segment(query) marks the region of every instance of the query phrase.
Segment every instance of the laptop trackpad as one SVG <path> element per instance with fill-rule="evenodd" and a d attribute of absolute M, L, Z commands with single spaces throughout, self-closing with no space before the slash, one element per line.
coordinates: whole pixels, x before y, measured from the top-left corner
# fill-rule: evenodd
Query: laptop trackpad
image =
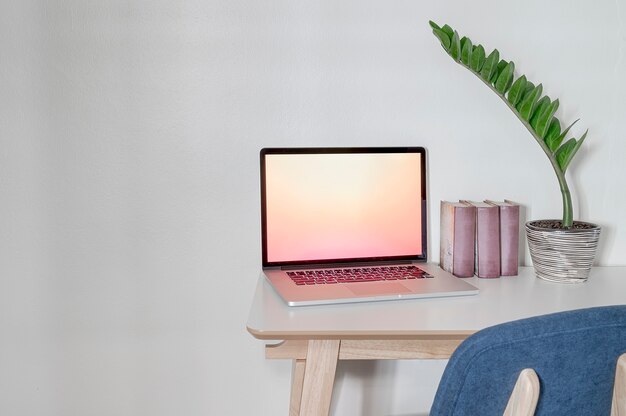
<path fill-rule="evenodd" d="M 372 282 L 368 282 L 365 284 L 352 286 L 346 285 L 350 291 L 359 296 L 371 296 L 391 294 L 395 294 L 406 293 L 411 292 L 411 290 L 399 283 L 393 282 L 378 283 Z"/>

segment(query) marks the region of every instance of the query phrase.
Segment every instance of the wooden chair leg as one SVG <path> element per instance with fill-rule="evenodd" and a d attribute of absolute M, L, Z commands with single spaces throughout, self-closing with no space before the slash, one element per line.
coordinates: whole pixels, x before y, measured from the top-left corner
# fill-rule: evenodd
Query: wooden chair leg
<path fill-rule="evenodd" d="M 626 416 L 626 354 L 622 354 L 619 358 L 617 362 L 613 395 L 611 416 Z"/>
<path fill-rule="evenodd" d="M 289 416 L 299 416 L 301 403 L 304 379 L 306 361 L 301 359 L 295 359 L 293 361 L 291 390 L 290 401 Z"/>
<path fill-rule="evenodd" d="M 540 391 L 540 385 L 538 377 L 534 370 L 530 369 L 523 369 L 520 374 L 507 404 L 504 414 L 504 416 L 530 416 L 534 415 L 538 400 Z"/>
<path fill-rule="evenodd" d="M 300 415 L 305 416 L 327 416 L 329 412 L 335 375 L 338 359 L 340 340 L 310 340 L 308 345 L 301 402 L 300 407 Z"/>

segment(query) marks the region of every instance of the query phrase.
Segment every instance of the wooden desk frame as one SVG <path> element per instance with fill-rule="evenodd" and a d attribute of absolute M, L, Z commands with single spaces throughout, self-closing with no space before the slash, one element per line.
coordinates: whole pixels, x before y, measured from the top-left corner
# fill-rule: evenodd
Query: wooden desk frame
<path fill-rule="evenodd" d="M 286 340 L 278 344 L 268 344 L 265 348 L 266 359 L 289 359 L 293 360 L 289 416 L 306 415 L 328 415 L 331 401 L 336 369 L 339 360 L 423 359 L 447 359 L 458 346 L 468 335 L 425 336 L 413 338 L 383 339 L 296 339 Z"/>

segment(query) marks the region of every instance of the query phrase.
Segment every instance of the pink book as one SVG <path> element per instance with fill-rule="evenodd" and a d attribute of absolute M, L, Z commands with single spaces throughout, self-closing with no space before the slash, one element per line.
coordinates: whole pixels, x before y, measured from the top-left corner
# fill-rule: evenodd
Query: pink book
<path fill-rule="evenodd" d="M 484 201 L 490 204 L 498 206 L 500 213 L 500 241 L 501 263 L 501 276 L 515 276 L 518 274 L 519 258 L 519 221 L 520 209 L 519 204 L 504 200 L 504 202 L 494 201 Z"/>
<path fill-rule="evenodd" d="M 441 214 L 440 219 L 441 223 L 440 244 L 440 266 L 445 270 L 453 274 L 458 277 L 470 277 L 474 275 L 474 271 L 475 243 L 474 245 L 476 219 L 475 208 L 466 204 L 441 201 Z"/>
<path fill-rule="evenodd" d="M 500 257 L 500 230 L 499 207 L 482 202 L 466 201 L 461 201 L 476 207 L 476 249 L 475 274 L 481 278 L 496 278 L 500 276 L 500 268 L 501 264 Z"/>

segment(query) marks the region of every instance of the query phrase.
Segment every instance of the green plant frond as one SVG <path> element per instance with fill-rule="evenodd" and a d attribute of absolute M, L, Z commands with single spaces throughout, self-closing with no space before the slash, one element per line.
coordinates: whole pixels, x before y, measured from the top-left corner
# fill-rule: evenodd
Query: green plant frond
<path fill-rule="evenodd" d="M 432 29 L 441 29 L 434 21 L 430 20 L 429 21 L 429 25 L 430 25 Z"/>
<path fill-rule="evenodd" d="M 450 39 L 453 37 L 454 33 L 454 31 L 449 25 L 445 24 L 441 29 L 447 34 Z"/>
<path fill-rule="evenodd" d="M 499 62 L 499 51 L 495 48 L 489 55 L 486 59 L 483 65 L 481 70 L 480 75 L 485 81 L 489 83 L 497 69 L 497 65 Z"/>
<path fill-rule="evenodd" d="M 524 91 L 527 83 L 526 77 L 527 76 L 523 75 L 517 79 L 512 85 L 508 93 L 508 98 L 507 98 L 509 102 L 512 106 L 516 106 L 519 101 L 520 101 Z"/>
<path fill-rule="evenodd" d="M 571 128 L 578 120 L 575 121 L 562 132 L 561 123 L 554 115 L 559 108 L 559 100 L 551 101 L 549 97 L 542 97 L 543 89 L 542 83 L 536 86 L 523 75 L 515 79 L 515 63 L 501 60 L 499 52 L 496 48 L 487 57 L 484 47 L 479 44 L 475 47 L 468 37 L 459 38 L 459 34 L 446 24 L 442 28 L 430 20 L 430 26 L 446 51 L 454 60 L 467 68 L 480 78 L 509 106 L 539 144 L 548 157 L 556 174 L 563 197 L 563 228 L 571 227 L 573 218 L 572 214 L 573 210 L 568 186 L 565 177 L 565 171 L 587 135 L 586 131 L 579 140 L 572 138 L 563 144 L 561 144 Z"/>
<path fill-rule="evenodd" d="M 543 88 L 542 84 L 538 84 L 531 92 L 526 94 L 522 100 L 518 109 L 520 115 L 524 120 L 528 121 L 531 115 L 535 108 L 538 99 L 542 92 Z"/>
<path fill-rule="evenodd" d="M 519 113 L 519 111 L 521 107 L 521 105 L 526 96 L 531 93 L 535 89 L 535 85 L 530 81 L 527 81 L 524 89 L 522 93 L 519 101 L 517 105 L 515 106 Z"/>
<path fill-rule="evenodd" d="M 536 132 L 537 128 L 537 124 L 538 118 L 542 116 L 544 112 L 548 110 L 548 109 L 551 104 L 551 99 L 547 96 L 542 96 L 538 101 L 532 113 L 529 121 L 531 125 Z"/>
<path fill-rule="evenodd" d="M 461 60 L 460 59 L 461 51 L 460 41 L 458 33 L 455 30 L 451 39 L 451 43 L 448 53 L 457 61 Z"/>
<path fill-rule="evenodd" d="M 495 86 L 495 81 L 496 83 L 497 79 L 508 63 L 507 61 L 502 59 L 503 60 L 500 60 L 496 67 L 496 70 L 490 80 L 493 85 Z"/>
<path fill-rule="evenodd" d="M 559 101 L 557 98 L 538 118 L 535 129 L 539 137 L 544 138 L 546 135 L 550 124 L 554 114 L 559 106 Z"/>
<path fill-rule="evenodd" d="M 571 128 L 580 120 L 578 119 L 573 122 L 564 130 L 561 133 L 555 141 L 556 141 L 556 144 L 555 149 L 558 148 L 568 133 Z"/>
<path fill-rule="evenodd" d="M 451 43 L 451 41 L 447 34 L 442 30 L 440 29 L 435 28 L 434 30 L 433 28 L 433 32 L 438 39 L 439 39 L 444 50 L 449 51 Z"/>
<path fill-rule="evenodd" d="M 466 40 L 465 41 L 461 43 L 461 61 L 465 66 L 469 67 L 472 55 L 473 50 L 473 46 L 471 40 L 467 38 L 462 38 Z"/>
<path fill-rule="evenodd" d="M 560 144 L 561 130 L 560 121 L 555 117 L 553 117 L 548 128 L 544 141 L 552 153 L 554 153 Z"/>
<path fill-rule="evenodd" d="M 565 173 L 565 168 L 568 162 L 569 162 L 570 156 L 576 146 L 576 138 L 571 138 L 562 145 L 558 149 L 555 154 L 555 157 L 562 172 Z"/>
<path fill-rule="evenodd" d="M 573 138 L 569 140 L 562 146 L 557 150 L 556 157 L 560 167 L 563 173 L 565 173 L 570 163 L 581 146 L 587 136 L 588 130 L 577 141 Z M 564 149 L 561 155 L 560 153 L 561 149 Z M 565 146 L 570 144 L 567 148 Z"/>
<path fill-rule="evenodd" d="M 500 94 L 504 95 L 511 87 L 513 82 L 515 65 L 512 61 L 506 65 L 500 73 L 494 85 L 496 89 Z"/>
<path fill-rule="evenodd" d="M 482 45 L 477 45 L 473 50 L 470 61 L 470 69 L 477 73 L 479 73 L 481 70 L 486 58 L 485 55 L 485 51 Z"/>

